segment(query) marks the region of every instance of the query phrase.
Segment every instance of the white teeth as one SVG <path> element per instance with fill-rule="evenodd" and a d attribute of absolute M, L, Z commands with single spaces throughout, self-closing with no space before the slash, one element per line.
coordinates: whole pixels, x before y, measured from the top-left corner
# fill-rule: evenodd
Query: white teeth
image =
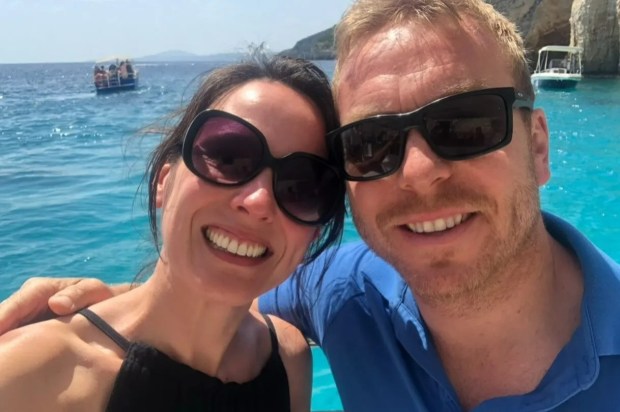
<path fill-rule="evenodd" d="M 218 238 L 215 243 L 222 248 L 225 249 L 227 248 L 229 243 L 230 243 L 231 239 L 226 236 L 225 236 L 222 234 L 218 234 Z"/>
<path fill-rule="evenodd" d="M 447 222 L 443 219 L 438 219 L 434 221 L 434 227 L 435 231 L 442 231 L 446 230 L 447 226 Z"/>
<path fill-rule="evenodd" d="M 467 215 L 459 214 L 447 218 L 437 219 L 433 221 L 416 222 L 416 223 L 407 224 L 407 227 L 413 232 L 421 234 L 424 233 L 429 233 L 440 232 L 451 229 L 466 220 Z"/>
<path fill-rule="evenodd" d="M 449 217 L 451 218 L 446 219 L 446 224 L 447 228 L 451 228 L 455 226 L 455 221 L 453 217 Z"/>
<path fill-rule="evenodd" d="M 245 243 L 241 243 L 243 244 L 240 244 L 237 250 L 237 254 L 241 256 L 246 256 L 246 251 L 247 253 L 248 245 Z"/>
<path fill-rule="evenodd" d="M 233 254 L 236 254 L 238 248 L 238 244 L 237 240 L 233 239 L 234 240 L 231 240 L 227 248 L 227 251 Z"/>
<path fill-rule="evenodd" d="M 239 240 L 231 238 L 225 234 L 220 232 L 217 232 L 210 228 L 208 228 L 205 233 L 208 240 L 220 249 L 239 256 L 244 256 L 255 258 L 264 255 L 267 249 L 265 246 L 258 244 L 252 244 L 248 242 L 239 241 Z"/>

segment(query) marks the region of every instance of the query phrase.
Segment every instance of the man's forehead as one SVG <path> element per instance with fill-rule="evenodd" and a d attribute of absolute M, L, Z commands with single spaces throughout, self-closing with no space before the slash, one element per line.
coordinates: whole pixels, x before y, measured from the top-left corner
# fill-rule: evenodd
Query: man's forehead
<path fill-rule="evenodd" d="M 341 70 L 342 80 L 351 83 L 355 83 L 366 78 L 375 70 L 379 67 L 383 73 L 397 71 L 400 66 L 408 64 L 412 57 L 411 52 L 411 45 L 416 44 L 416 49 L 423 47 L 424 39 L 424 35 L 415 38 L 411 28 L 399 26 L 400 27 L 385 28 L 378 31 L 359 40 L 357 44 L 341 62 Z M 387 53 L 399 53 L 401 58 L 388 61 L 384 60 Z M 379 62 L 380 66 L 375 63 Z"/>
<path fill-rule="evenodd" d="M 337 94 L 338 103 L 343 121 L 349 122 L 375 114 L 412 111 L 439 98 L 467 91 L 489 87 L 493 80 L 487 77 L 502 70 L 502 60 L 495 57 L 484 59 L 494 52 L 488 40 L 481 39 L 479 30 L 468 30 L 461 26 L 455 28 L 453 21 L 450 27 L 433 27 L 423 23 L 382 29 L 362 40 L 342 62 Z"/>

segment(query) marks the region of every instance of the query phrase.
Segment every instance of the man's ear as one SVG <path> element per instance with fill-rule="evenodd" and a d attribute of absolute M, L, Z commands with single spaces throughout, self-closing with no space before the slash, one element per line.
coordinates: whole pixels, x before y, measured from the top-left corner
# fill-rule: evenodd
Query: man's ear
<path fill-rule="evenodd" d="M 166 188 L 166 184 L 170 175 L 171 175 L 171 171 L 172 167 L 170 163 L 166 163 L 161 169 L 158 175 L 157 184 L 156 197 L 156 201 L 155 203 L 157 208 L 162 208 L 164 204 L 165 200 Z"/>
<path fill-rule="evenodd" d="M 531 148 L 534 165 L 534 169 L 539 187 L 546 184 L 550 178 L 549 155 L 549 133 L 548 126 L 545 114 L 541 109 L 537 109 L 532 112 L 531 119 Z"/>

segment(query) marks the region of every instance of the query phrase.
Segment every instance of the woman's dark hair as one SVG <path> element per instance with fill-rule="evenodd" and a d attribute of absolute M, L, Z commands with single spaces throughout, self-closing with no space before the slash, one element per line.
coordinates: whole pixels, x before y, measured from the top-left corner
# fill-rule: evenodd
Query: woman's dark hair
<path fill-rule="evenodd" d="M 178 123 L 165 134 L 162 143 L 155 149 L 150 158 L 145 178 L 148 178 L 148 211 L 151 234 L 159 251 L 156 199 L 157 185 L 162 167 L 167 163 L 173 163 L 180 160 L 184 136 L 192 121 L 199 113 L 211 107 L 214 103 L 244 84 L 254 80 L 267 80 L 279 82 L 298 92 L 311 100 L 320 112 L 326 132 L 338 127 L 338 119 L 328 78 L 319 68 L 309 61 L 279 56 L 270 57 L 255 53 L 250 60 L 213 70 L 203 79 L 198 89 L 187 106 L 180 111 Z M 343 231 L 345 213 L 344 194 L 343 190 L 342 199 L 332 220 L 322 227 L 320 235 L 312 244 L 305 255 L 304 263 L 311 262 L 328 247 L 339 242 Z M 334 158 L 330 159 L 334 164 Z"/>

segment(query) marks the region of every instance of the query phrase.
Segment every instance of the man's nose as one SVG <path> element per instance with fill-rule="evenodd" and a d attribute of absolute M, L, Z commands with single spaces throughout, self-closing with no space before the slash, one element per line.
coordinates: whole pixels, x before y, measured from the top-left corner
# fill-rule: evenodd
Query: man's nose
<path fill-rule="evenodd" d="M 405 146 L 402 165 L 398 174 L 400 187 L 404 190 L 409 190 L 422 193 L 433 190 L 436 185 L 450 177 L 452 172 L 451 162 L 441 158 L 435 153 L 418 130 L 412 128 L 409 132 Z"/>

